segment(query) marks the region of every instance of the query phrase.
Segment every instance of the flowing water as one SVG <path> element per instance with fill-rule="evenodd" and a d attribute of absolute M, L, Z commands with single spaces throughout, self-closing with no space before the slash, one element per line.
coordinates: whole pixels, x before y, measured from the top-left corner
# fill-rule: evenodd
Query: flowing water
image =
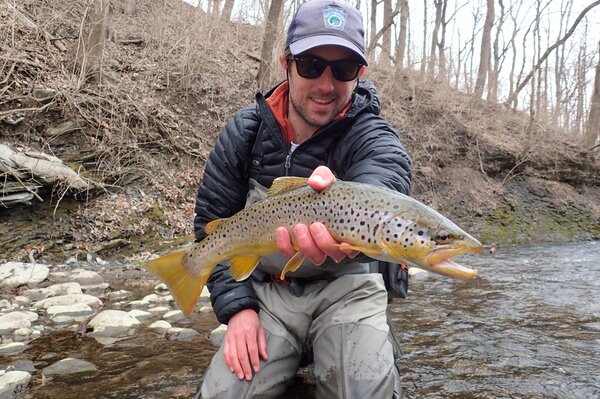
<path fill-rule="evenodd" d="M 401 368 L 405 398 L 600 398 L 600 241 L 555 246 L 526 246 L 499 248 L 494 255 L 486 254 L 462 258 L 463 263 L 478 268 L 482 277 L 476 281 L 457 282 L 438 276 L 414 277 L 410 284 L 411 291 L 408 300 L 393 300 L 390 309 L 404 354 Z M 201 338 L 188 342 L 167 341 L 143 330 L 134 337 L 105 348 L 92 339 L 64 332 L 36 339 L 21 357 L 34 360 L 37 370 L 68 355 L 92 361 L 100 370 L 87 376 L 42 378 L 39 372 L 35 373 L 29 390 L 19 398 L 88 398 L 153 399 L 189 397 L 216 349 L 208 341 L 209 331 L 219 325 L 212 314 L 194 314 L 188 325 L 201 333 Z M 315 397 L 310 378 L 299 378 L 286 397 L 301 398 Z"/>

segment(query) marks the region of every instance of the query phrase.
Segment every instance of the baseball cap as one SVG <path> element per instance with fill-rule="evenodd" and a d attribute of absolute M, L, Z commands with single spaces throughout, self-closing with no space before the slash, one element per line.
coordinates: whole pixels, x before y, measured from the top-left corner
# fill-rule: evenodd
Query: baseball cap
<path fill-rule="evenodd" d="M 289 26 L 286 43 L 286 48 L 290 49 L 292 55 L 296 55 L 316 47 L 326 45 L 335 45 L 344 47 L 356 53 L 364 64 L 367 65 L 365 54 L 364 31 L 362 14 L 354 7 L 341 0 L 310 0 L 300 5 Z"/>

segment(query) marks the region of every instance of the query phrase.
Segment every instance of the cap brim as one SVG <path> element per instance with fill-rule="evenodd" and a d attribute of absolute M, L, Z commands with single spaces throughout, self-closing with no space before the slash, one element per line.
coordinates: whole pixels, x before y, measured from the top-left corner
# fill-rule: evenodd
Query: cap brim
<path fill-rule="evenodd" d="M 292 55 L 297 55 L 314 48 L 327 45 L 333 45 L 345 47 L 355 53 L 360 58 L 364 65 L 368 65 L 366 58 L 360 49 L 353 43 L 345 39 L 332 35 L 315 35 L 298 40 L 293 43 L 291 43 L 289 47 Z"/>

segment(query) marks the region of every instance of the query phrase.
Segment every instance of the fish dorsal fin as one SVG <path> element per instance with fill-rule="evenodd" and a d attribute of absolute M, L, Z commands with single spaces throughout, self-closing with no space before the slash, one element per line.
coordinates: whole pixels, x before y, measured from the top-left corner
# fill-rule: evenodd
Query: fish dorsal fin
<path fill-rule="evenodd" d="M 215 231 L 223 221 L 227 220 L 227 218 L 222 218 L 220 219 L 216 219 L 206 224 L 205 228 L 205 232 L 208 234 L 209 234 Z"/>
<path fill-rule="evenodd" d="M 260 257 L 256 255 L 238 255 L 231 258 L 229 262 L 230 270 L 232 277 L 237 281 L 243 280 L 250 276 L 250 275 L 256 267 L 260 259 Z"/>
<path fill-rule="evenodd" d="M 279 195 L 291 190 L 308 185 L 308 178 L 296 177 L 280 177 L 275 179 L 272 185 L 268 191 L 268 195 L 271 196 Z"/>

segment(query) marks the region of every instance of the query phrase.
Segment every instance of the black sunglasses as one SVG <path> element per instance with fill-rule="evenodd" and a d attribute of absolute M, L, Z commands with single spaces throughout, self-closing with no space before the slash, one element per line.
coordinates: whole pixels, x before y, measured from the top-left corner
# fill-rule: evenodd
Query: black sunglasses
<path fill-rule="evenodd" d="M 360 68 L 364 65 L 360 61 L 354 60 L 347 60 L 327 61 L 321 58 L 313 56 L 294 56 L 289 59 L 295 60 L 297 72 L 301 77 L 308 79 L 315 79 L 322 75 L 327 66 L 331 67 L 332 74 L 335 79 L 339 81 L 346 82 L 354 80 L 358 75 Z"/>

